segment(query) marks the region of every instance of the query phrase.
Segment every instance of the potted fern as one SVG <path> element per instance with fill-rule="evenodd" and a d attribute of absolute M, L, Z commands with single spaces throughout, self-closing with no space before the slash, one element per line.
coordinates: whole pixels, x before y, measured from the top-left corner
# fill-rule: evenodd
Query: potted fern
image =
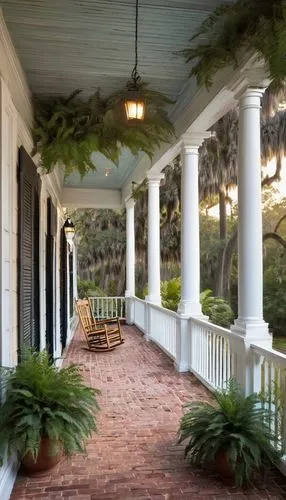
<path fill-rule="evenodd" d="M 225 390 L 214 392 L 215 405 L 200 401 L 195 401 L 186 405 L 187 411 L 182 417 L 179 430 L 179 442 L 189 440 L 185 448 L 185 456 L 189 457 L 192 464 L 202 466 L 213 465 L 223 478 L 234 481 L 237 486 L 245 485 L 250 479 L 254 470 L 262 471 L 265 467 L 278 464 L 281 455 L 277 450 L 277 438 L 271 430 L 270 421 L 271 415 L 262 408 L 260 399 L 256 393 L 246 397 L 235 379 L 230 379 Z"/>
<path fill-rule="evenodd" d="M 80 366 L 73 364 L 60 369 L 54 364 L 46 351 L 36 352 L 30 349 L 24 349 L 21 354 L 21 362 L 13 369 L 1 368 L 5 398 L 0 410 L 0 458 L 3 462 L 9 455 L 16 454 L 28 473 L 33 473 L 48 470 L 58 463 L 63 455 L 69 456 L 78 452 L 85 452 L 85 442 L 91 432 L 96 430 L 96 424 L 95 411 L 99 409 L 96 397 L 99 391 L 86 386 L 80 372 Z"/>

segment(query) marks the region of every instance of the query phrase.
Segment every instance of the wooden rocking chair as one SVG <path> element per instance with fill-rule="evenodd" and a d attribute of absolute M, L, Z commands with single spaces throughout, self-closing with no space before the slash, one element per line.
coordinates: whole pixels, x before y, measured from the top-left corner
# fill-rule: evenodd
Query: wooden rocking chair
<path fill-rule="evenodd" d="M 118 329 L 107 329 L 106 325 L 98 329 L 91 320 L 89 306 L 81 301 L 81 303 L 77 302 L 77 309 L 79 316 L 82 328 L 86 339 L 87 345 L 86 349 L 94 351 L 109 351 L 115 348 L 116 346 L 121 344 L 121 341 L 119 337 Z"/>
<path fill-rule="evenodd" d="M 123 343 L 124 342 L 124 338 L 121 327 L 120 318 L 118 317 L 111 318 L 107 318 L 102 320 L 97 320 L 94 318 L 93 311 L 91 303 L 89 296 L 86 300 L 89 307 L 90 315 L 91 322 L 95 324 L 97 328 L 103 325 L 106 325 L 108 330 L 111 329 L 117 328 L 120 341 Z"/>

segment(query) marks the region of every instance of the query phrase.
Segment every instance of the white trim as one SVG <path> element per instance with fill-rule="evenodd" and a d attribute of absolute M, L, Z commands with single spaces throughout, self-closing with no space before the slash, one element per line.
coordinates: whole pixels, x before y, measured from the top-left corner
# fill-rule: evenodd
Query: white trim
<path fill-rule="evenodd" d="M 14 459 L 10 459 L 0 470 L 0 496 L 1 500 L 9 500 L 11 495 L 16 478 L 19 466 L 18 461 Z"/>
<path fill-rule="evenodd" d="M 15 108 L 11 99 L 9 91 L 4 81 L 0 77 L 0 191 L 1 204 L 0 209 L 0 288 L 0 347 L 1 355 L 0 362 L 5 366 L 13 366 L 13 335 L 16 331 L 16 321 L 15 317 L 16 301 L 16 291 L 14 288 L 15 281 L 16 263 L 12 258 L 16 259 L 14 231 L 16 231 L 15 222 L 17 197 L 15 201 L 15 193 L 17 156 L 16 152 L 17 144 L 17 116 Z"/>
<path fill-rule="evenodd" d="M 117 209 L 122 207 L 121 191 L 119 190 L 106 189 L 74 188 L 63 187 L 61 194 L 61 203 L 63 207 L 70 208 L 106 208 Z"/>

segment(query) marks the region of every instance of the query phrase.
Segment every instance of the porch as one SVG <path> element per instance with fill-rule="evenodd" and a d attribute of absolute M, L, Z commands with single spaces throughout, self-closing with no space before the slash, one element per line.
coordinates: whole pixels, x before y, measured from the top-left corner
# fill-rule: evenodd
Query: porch
<path fill-rule="evenodd" d="M 224 485 L 217 476 L 199 469 L 191 468 L 183 456 L 183 447 L 176 445 L 176 433 L 182 412 L 181 407 L 185 402 L 194 399 L 208 399 L 212 396 L 195 377 L 189 373 L 181 374 L 174 370 L 172 360 L 152 342 L 147 342 L 136 327 L 124 326 L 126 343 L 108 354 L 88 352 L 82 349 L 84 342 L 82 334 L 79 330 L 72 341 L 67 354 L 66 362 L 82 363 L 86 382 L 103 391 L 100 399 L 99 432 L 90 439 L 88 446 L 88 457 L 76 456 L 69 463 L 64 461 L 49 475 L 39 478 L 18 477 L 11 498 L 11 500 L 76 498 L 77 500 L 132 499 L 213 499 L 234 498 L 238 500 L 249 498 L 282 500 L 286 494 L 286 479 L 278 472 L 269 473 L 265 485 L 253 484 L 248 491 L 235 490 Z"/>

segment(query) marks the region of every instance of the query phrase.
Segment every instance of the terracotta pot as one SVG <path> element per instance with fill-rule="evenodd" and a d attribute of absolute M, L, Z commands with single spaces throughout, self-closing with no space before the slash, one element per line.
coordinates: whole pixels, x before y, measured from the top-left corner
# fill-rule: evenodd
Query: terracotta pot
<path fill-rule="evenodd" d="M 51 455 L 52 441 L 46 437 L 42 437 L 39 452 L 36 460 L 34 460 L 31 453 L 29 452 L 24 456 L 22 460 L 22 464 L 25 470 L 29 474 L 34 474 L 49 470 L 58 464 L 61 459 L 63 455 L 62 449 L 55 455 Z"/>
<path fill-rule="evenodd" d="M 228 457 L 226 451 L 222 450 L 220 450 L 216 455 L 215 462 L 215 466 L 217 471 L 220 475 L 224 481 L 230 484 L 234 483 L 235 477 L 234 471 L 232 469 L 230 465 Z"/>

